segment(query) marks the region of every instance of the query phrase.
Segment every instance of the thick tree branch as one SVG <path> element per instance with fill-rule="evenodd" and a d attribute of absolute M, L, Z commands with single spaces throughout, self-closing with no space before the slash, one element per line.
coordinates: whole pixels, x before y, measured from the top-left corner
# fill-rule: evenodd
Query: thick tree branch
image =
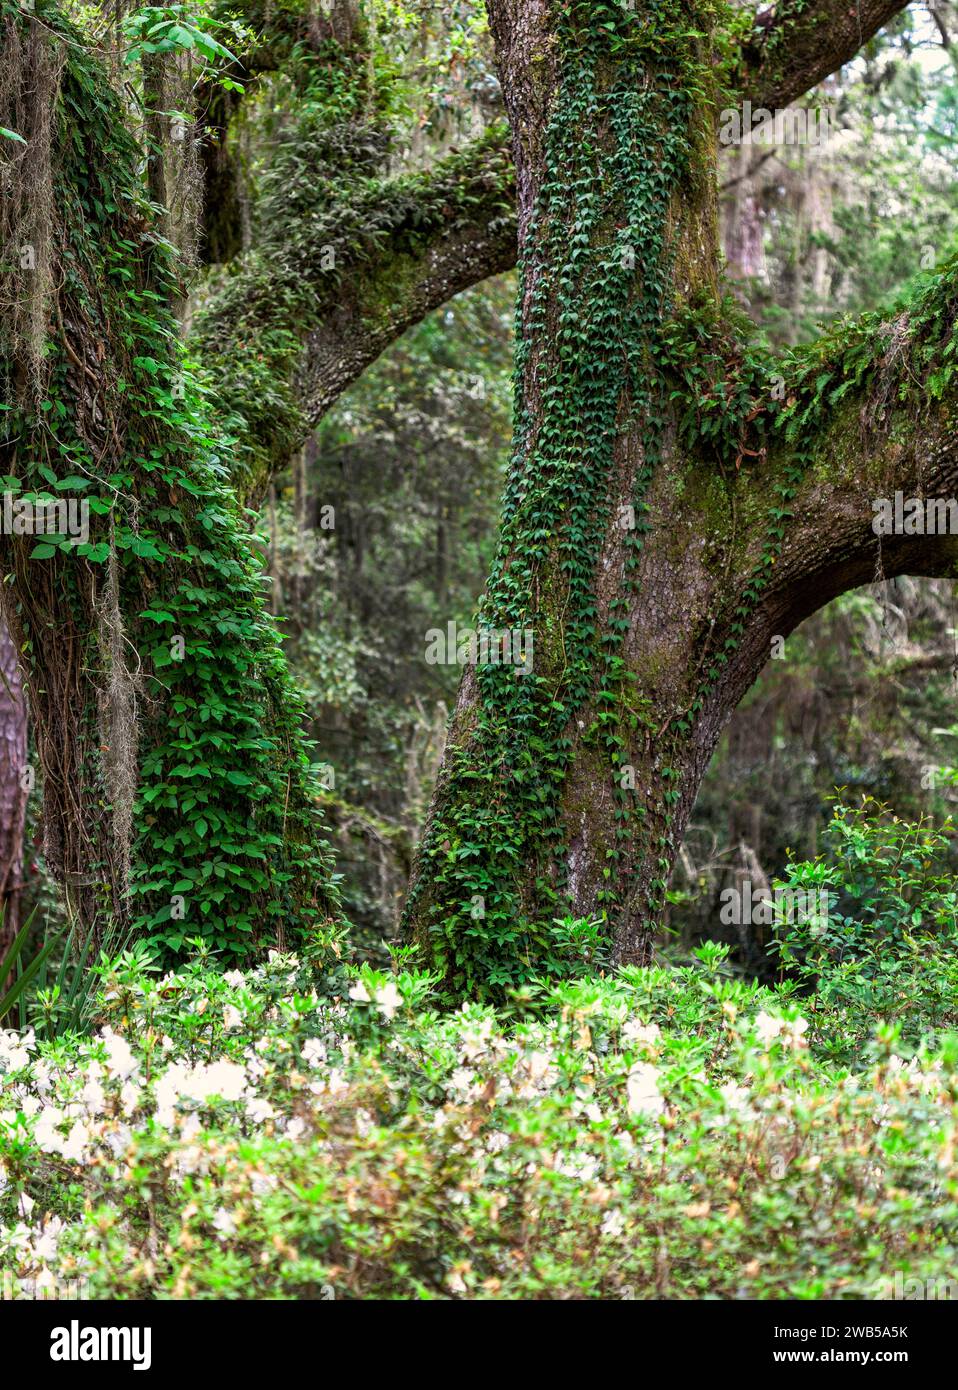
<path fill-rule="evenodd" d="M 343 390 L 405 329 L 470 285 L 515 265 L 516 245 L 513 177 L 505 127 L 499 124 L 464 152 L 447 158 L 430 171 L 361 188 L 352 198 L 321 211 L 309 211 L 277 228 L 281 241 L 265 244 L 241 262 L 196 320 L 194 342 L 222 403 L 235 420 L 245 448 L 233 472 L 240 492 L 252 502 L 261 496 L 271 470 L 282 464 Z"/>
<path fill-rule="evenodd" d="M 750 100 L 753 106 L 772 110 L 785 108 L 850 60 L 890 20 L 908 6 L 898 0 L 787 0 L 757 14 L 755 26 L 743 44 L 738 83 L 742 97 Z"/>
<path fill-rule="evenodd" d="M 741 594 L 761 565 L 762 507 L 785 506 L 785 526 L 780 555 L 769 569 L 763 594 L 710 698 L 716 711 L 733 709 L 769 659 L 771 638 L 788 636 L 802 621 L 840 595 L 868 583 L 904 575 L 954 578 L 958 573 L 958 532 L 939 515 L 923 506 L 921 521 L 897 522 L 890 534 L 876 534 L 876 505 L 881 498 L 893 505 L 897 493 L 906 518 L 908 498 L 946 505 L 958 496 L 958 434 L 954 424 L 958 387 L 951 364 L 958 321 L 958 267 L 952 266 L 929 284 L 909 307 L 890 320 L 873 314 L 808 348 L 804 372 L 788 401 L 794 436 L 771 446 L 765 463 L 747 483 L 748 493 L 739 504 L 750 538 L 741 552 L 730 590 Z M 792 497 L 783 505 L 780 488 L 797 449 L 810 458 Z M 702 766 L 711 754 L 713 721 L 703 719 Z"/>
<path fill-rule="evenodd" d="M 683 673 L 678 682 L 656 675 L 653 697 L 664 717 L 655 734 L 679 774 L 672 778 L 671 847 L 679 844 L 703 776 L 727 719 L 774 654 L 774 640 L 785 638 L 804 620 L 842 594 L 869 583 L 902 575 L 954 578 L 958 572 L 958 528 L 936 522 L 922 525 L 876 535 L 876 503 L 883 498 L 909 516 L 908 498 L 946 505 L 958 494 L 958 434 L 954 424 L 958 385 L 951 362 L 958 339 L 958 266 L 951 267 L 924 288 L 905 310 L 887 321 L 874 314 L 839 330 L 778 368 L 788 383 L 788 396 L 780 413 L 768 401 L 754 403 L 775 416 L 761 452 L 757 437 L 752 462 L 734 470 L 727 464 L 718 489 L 699 464 L 692 473 L 701 491 L 694 503 L 686 490 L 675 507 L 666 485 L 651 506 L 672 547 L 656 556 L 654 535 L 647 538 L 643 603 L 634 612 L 626 650 L 635 671 L 648 670 L 651 651 L 662 663 L 656 671 Z M 647 923 L 639 904 L 616 943 L 620 960 L 643 960 L 648 949 Z M 688 707 L 688 670 L 705 685 L 700 702 Z"/>
<path fill-rule="evenodd" d="M 246 258 L 197 319 L 195 342 L 222 399 L 234 413 L 246 448 L 234 472 L 240 492 L 254 502 L 261 496 L 271 470 L 283 464 L 342 391 L 402 332 L 460 290 L 516 265 L 515 179 L 508 130 L 500 123 L 470 149 L 443 161 L 432 171 L 395 181 L 370 184 L 350 200 L 326 209 L 304 209 L 294 222 L 280 221 L 282 241 Z M 822 0 L 811 6 L 788 0 L 767 26 L 757 25 L 742 51 L 741 91 L 755 106 L 784 107 L 849 59 L 885 22 L 906 7 L 897 0 L 863 0 L 857 9 L 845 0 Z M 322 269 L 331 247 L 335 258 L 335 270 Z"/>

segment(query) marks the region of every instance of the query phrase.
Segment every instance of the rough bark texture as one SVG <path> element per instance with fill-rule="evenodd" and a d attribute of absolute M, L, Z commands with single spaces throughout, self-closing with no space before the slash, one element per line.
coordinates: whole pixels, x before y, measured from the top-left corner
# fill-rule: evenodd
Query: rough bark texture
<path fill-rule="evenodd" d="M 480 613 L 490 630 L 529 629 L 535 637 L 534 675 L 481 662 L 465 674 L 407 908 L 407 923 L 455 988 L 495 992 L 572 964 L 567 930 L 554 930 L 554 918 L 595 919 L 617 963 L 645 962 L 676 852 L 705 769 L 726 720 L 770 656 L 770 644 L 838 594 L 883 574 L 953 574 L 958 536 L 898 535 L 879 541 L 872 528 L 876 497 L 951 495 L 957 474 L 948 371 L 934 379 L 935 405 L 923 401 L 923 382 L 941 368 L 954 325 L 955 277 L 947 275 L 906 314 L 887 324 L 870 322 L 792 362 L 763 361 L 748 347 L 717 297 L 714 136 L 710 122 L 708 22 L 694 7 L 653 0 L 625 17 L 613 3 L 561 12 L 545 0 L 496 0 L 490 10 L 515 144 L 523 277 L 515 458 L 507 486 L 502 544 Z"/>
<path fill-rule="evenodd" d="M 161 54 L 143 54 L 143 71 L 144 135 L 146 147 L 146 179 L 148 196 L 157 209 L 155 215 L 157 232 L 164 237 L 169 237 L 168 200 L 165 161 L 165 147 L 168 137 L 168 129 L 166 77 L 167 58 Z"/>
<path fill-rule="evenodd" d="M 23 884 L 24 836 L 29 783 L 27 775 L 28 751 L 27 712 L 15 646 L 5 623 L 0 619 L 0 914 L 0 959 L 22 925 L 20 907 Z"/>
<path fill-rule="evenodd" d="M 759 10 L 754 28 L 743 40 L 738 81 L 743 97 L 751 98 L 753 105 L 772 110 L 785 108 L 850 60 L 888 22 L 908 6 L 900 0 L 820 0 L 788 0 Z"/>

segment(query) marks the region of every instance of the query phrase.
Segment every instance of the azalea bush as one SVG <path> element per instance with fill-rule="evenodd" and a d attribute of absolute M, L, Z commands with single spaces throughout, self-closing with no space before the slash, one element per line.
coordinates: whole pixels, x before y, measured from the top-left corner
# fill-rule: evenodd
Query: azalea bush
<path fill-rule="evenodd" d="M 711 946 L 688 968 L 627 969 L 614 976 L 530 990 L 511 1013 L 476 1004 L 442 1013 L 430 1001 L 437 981 L 400 960 L 392 973 L 323 966 L 278 953 L 254 970 L 218 973 L 206 957 L 162 979 L 130 955 L 103 976 L 94 1033 L 39 1042 L 29 1031 L 0 1033 L 0 1265 L 15 1296 L 81 1291 L 108 1298 L 425 1298 L 877 1297 L 891 1290 L 896 1276 L 934 1280 L 958 1270 L 958 1042 L 947 1035 L 902 1057 L 896 1027 L 879 1025 L 854 1071 L 814 1057 L 803 1001 L 726 975 L 722 948 Z"/>
<path fill-rule="evenodd" d="M 862 1054 L 878 1019 L 897 1025 L 903 1048 L 914 1049 L 924 1039 L 958 1028 L 958 889 L 953 875 L 941 867 L 950 861 L 955 827 L 949 819 L 936 828 L 927 818 L 913 824 L 893 815 L 868 796 L 859 807 L 837 805 L 824 835 L 825 852 L 814 861 L 789 864 L 785 886 L 794 902 L 816 905 L 815 912 L 801 911 L 778 924 L 775 945 L 786 973 L 810 996 L 807 1006 L 812 1045 L 819 1054 L 849 1063 Z M 827 901 L 827 913 L 816 906 Z"/>

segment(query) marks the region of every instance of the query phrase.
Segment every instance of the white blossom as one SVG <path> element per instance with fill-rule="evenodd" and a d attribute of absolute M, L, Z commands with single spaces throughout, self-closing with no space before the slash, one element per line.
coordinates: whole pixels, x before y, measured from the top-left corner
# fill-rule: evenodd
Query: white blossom
<path fill-rule="evenodd" d="M 134 1075 L 139 1068 L 132 1050 L 127 1040 L 108 1027 L 104 1027 L 99 1036 L 107 1049 L 107 1059 L 106 1068 L 110 1075 L 125 1080 Z"/>
<path fill-rule="evenodd" d="M 660 1114 L 664 1108 L 664 1101 L 658 1089 L 658 1073 L 655 1067 L 647 1063 L 639 1063 L 631 1068 L 627 1081 L 628 1111 L 632 1114 L 642 1113 L 652 1115 Z"/>

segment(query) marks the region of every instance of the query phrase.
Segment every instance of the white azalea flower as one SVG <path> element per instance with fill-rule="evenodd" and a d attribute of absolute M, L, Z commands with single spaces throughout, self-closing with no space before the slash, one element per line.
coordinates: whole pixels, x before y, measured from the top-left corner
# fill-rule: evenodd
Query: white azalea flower
<path fill-rule="evenodd" d="M 237 1064 L 226 1061 L 219 1061 L 202 1068 L 196 1068 L 197 1072 L 202 1071 L 202 1075 L 194 1085 L 194 1093 L 197 1099 L 206 1099 L 214 1095 L 226 1100 L 238 1100 L 242 1095 L 246 1086 L 246 1070 Z"/>
<path fill-rule="evenodd" d="M 653 1045 L 661 1039 L 661 1032 L 657 1024 L 644 1025 L 635 1019 L 629 1019 L 622 1027 L 622 1040 L 627 1043 L 639 1043 Z"/>
<path fill-rule="evenodd" d="M 270 1119 L 274 1119 L 276 1114 L 275 1110 L 271 1103 L 263 1098 L 253 1097 L 246 1102 L 246 1115 L 256 1124 L 261 1124 Z"/>
<path fill-rule="evenodd" d="M 492 1032 L 494 1021 L 490 1018 L 484 1018 L 476 1025 L 471 1025 L 469 1031 L 464 1033 L 461 1046 L 463 1061 L 473 1061 L 487 1048 Z"/>
<path fill-rule="evenodd" d="M 12 1073 L 29 1066 L 30 1054 L 35 1042 L 33 1029 L 21 1035 L 13 1031 L 0 1030 L 0 1073 Z"/>
<path fill-rule="evenodd" d="M 737 1110 L 747 1109 L 750 1101 L 750 1092 L 747 1088 L 734 1081 L 729 1081 L 720 1086 L 720 1092 L 729 1108 Z"/>
<path fill-rule="evenodd" d="M 100 1032 L 100 1037 L 106 1047 L 107 1057 L 106 1069 L 113 1076 L 125 1081 L 138 1070 L 137 1061 L 126 1039 L 115 1033 L 112 1028 L 106 1027 Z"/>
<path fill-rule="evenodd" d="M 664 1108 L 664 1101 L 658 1089 L 658 1073 L 655 1067 L 647 1063 L 639 1063 L 632 1067 L 627 1080 L 628 1111 L 632 1114 L 643 1113 L 653 1115 L 660 1114 Z"/>
<path fill-rule="evenodd" d="M 93 1115 L 101 1114 L 105 1106 L 105 1094 L 102 1086 L 96 1076 L 90 1075 L 87 1080 L 81 1092 L 81 1099 L 88 1112 Z"/>
<path fill-rule="evenodd" d="M 389 1022 L 402 1004 L 402 997 L 394 983 L 390 982 L 378 990 L 376 994 L 376 1001 L 378 1009 Z"/>
<path fill-rule="evenodd" d="M 178 1127 L 181 1138 L 184 1142 L 189 1143 L 196 1139 L 202 1129 L 202 1123 L 200 1117 L 195 1112 L 180 1118 L 180 1122 Z"/>
<path fill-rule="evenodd" d="M 301 1051 L 301 1056 L 306 1063 L 311 1066 L 316 1066 L 321 1063 L 325 1063 L 327 1059 L 326 1047 L 319 1039 L 309 1038 L 305 1042 Z"/>
<path fill-rule="evenodd" d="M 755 1030 L 761 1041 L 766 1045 L 780 1035 L 783 1027 L 783 1021 L 773 1017 L 763 1010 L 758 1015 L 754 1023 Z"/>
<path fill-rule="evenodd" d="M 34 1138 L 37 1145 L 43 1152 L 52 1153 L 60 1152 L 63 1141 L 58 1129 L 64 1118 L 62 1111 L 56 1106 L 45 1106 L 34 1123 Z"/>
<path fill-rule="evenodd" d="M 132 1132 L 129 1126 L 121 1124 L 104 1136 L 103 1142 L 114 1158 L 119 1158 L 128 1148 L 132 1139 Z"/>
<path fill-rule="evenodd" d="M 125 1116 L 129 1117 L 136 1108 L 139 1102 L 141 1094 L 140 1088 L 135 1085 L 131 1082 L 127 1080 L 122 1087 L 120 1093 L 120 1101 L 122 1110 Z"/>
<path fill-rule="evenodd" d="M 72 1126 L 69 1134 L 60 1151 L 65 1160 L 79 1162 L 84 1158 L 91 1142 L 91 1134 L 89 1128 L 80 1121 L 76 1121 Z"/>
<path fill-rule="evenodd" d="M 472 1089 L 477 1076 L 473 1070 L 466 1068 L 457 1068 L 449 1077 L 446 1089 L 448 1093 L 453 1093 L 462 1098 L 466 1097 Z"/>
<path fill-rule="evenodd" d="M 221 1237 L 226 1238 L 235 1234 L 236 1230 L 236 1225 L 233 1216 L 223 1208 L 219 1208 L 214 1216 L 212 1222 L 213 1227 Z"/>
<path fill-rule="evenodd" d="M 61 1219 L 55 1216 L 51 1216 L 46 1220 L 41 1234 L 34 1239 L 33 1246 L 35 1255 L 40 1262 L 51 1262 L 56 1256 L 59 1238 L 64 1228 L 64 1224 Z"/>
<path fill-rule="evenodd" d="M 541 1051 L 535 1051 L 529 1057 L 527 1063 L 529 1074 L 533 1081 L 540 1081 L 547 1076 L 551 1064 L 549 1055 Z"/>
<path fill-rule="evenodd" d="M 604 1215 L 601 1225 L 601 1234 L 606 1237 L 615 1237 L 621 1234 L 625 1226 L 625 1217 L 621 1210 L 613 1209 Z"/>

